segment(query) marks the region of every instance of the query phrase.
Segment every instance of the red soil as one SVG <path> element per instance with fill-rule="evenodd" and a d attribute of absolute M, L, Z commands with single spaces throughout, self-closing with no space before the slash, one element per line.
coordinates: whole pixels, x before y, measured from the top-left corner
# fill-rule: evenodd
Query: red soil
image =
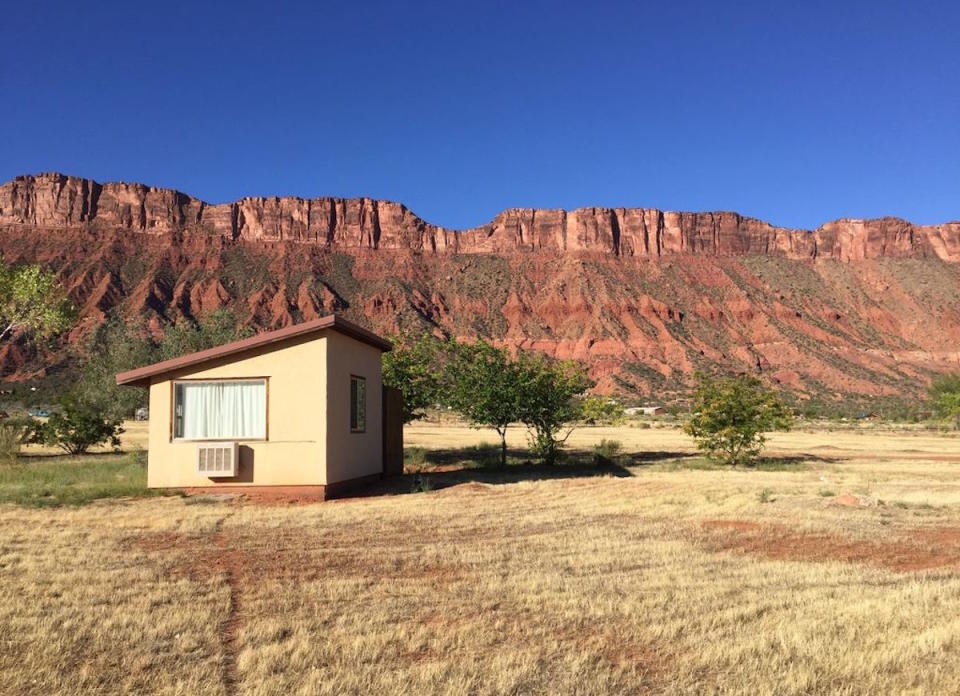
<path fill-rule="evenodd" d="M 778 524 L 723 520 L 708 520 L 701 525 L 708 532 L 704 542 L 711 550 L 735 551 L 777 560 L 811 562 L 841 562 L 867 564 L 899 572 L 910 572 L 949 567 L 960 567 L 960 528 L 942 528 L 915 530 L 906 533 L 910 540 L 895 536 L 883 541 L 855 539 L 824 532 L 800 532 Z"/>

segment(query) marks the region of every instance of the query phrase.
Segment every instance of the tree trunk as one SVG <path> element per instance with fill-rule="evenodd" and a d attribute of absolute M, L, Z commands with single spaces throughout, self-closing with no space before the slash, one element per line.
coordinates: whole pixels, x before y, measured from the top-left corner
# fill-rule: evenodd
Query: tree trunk
<path fill-rule="evenodd" d="M 506 434 L 506 428 L 501 433 L 501 450 L 500 467 L 505 469 L 506 465 L 506 460 L 507 448 L 505 436 Z"/>

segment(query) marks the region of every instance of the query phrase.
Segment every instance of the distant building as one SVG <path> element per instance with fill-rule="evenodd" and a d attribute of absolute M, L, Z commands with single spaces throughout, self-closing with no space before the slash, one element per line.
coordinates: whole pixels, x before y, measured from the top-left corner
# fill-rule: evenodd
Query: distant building
<path fill-rule="evenodd" d="M 661 406 L 642 406 L 640 407 L 632 407 L 624 409 L 624 413 L 629 416 L 641 415 L 654 416 L 665 415 L 667 412 L 665 408 Z"/>

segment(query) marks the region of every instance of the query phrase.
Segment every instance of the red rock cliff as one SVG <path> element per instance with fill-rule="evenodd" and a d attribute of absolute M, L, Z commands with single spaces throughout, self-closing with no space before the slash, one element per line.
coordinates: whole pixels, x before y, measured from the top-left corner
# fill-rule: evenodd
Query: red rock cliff
<path fill-rule="evenodd" d="M 812 231 L 782 229 L 732 213 L 674 213 L 648 209 L 506 210 L 485 226 L 457 232 L 430 225 L 399 204 L 365 199 L 250 198 L 213 206 L 176 191 L 133 184 L 106 184 L 54 174 L 18 178 L 0 186 L 0 253 L 10 262 L 41 263 L 55 270 L 80 310 L 80 322 L 67 338 L 74 343 L 110 314 L 158 325 L 226 307 L 257 329 L 275 328 L 335 310 L 386 335 L 411 326 L 466 339 L 482 336 L 500 344 L 585 361 L 603 392 L 639 393 L 658 401 L 684 388 L 697 368 L 758 372 L 802 396 L 822 400 L 856 397 L 872 411 L 878 398 L 918 397 L 931 373 L 960 368 L 960 225 L 916 226 L 899 219 L 834 221 Z M 0 373 L 20 376 L 66 359 L 66 347 L 38 356 L 23 342 L 0 347 Z"/>
<path fill-rule="evenodd" d="M 23 225 L 40 228 L 67 228 L 81 225 L 160 234 L 178 231 L 201 231 L 247 241 L 293 241 L 314 243 L 340 249 L 405 249 L 438 253 L 508 253 L 520 250 L 560 252 L 594 252 L 649 260 L 677 254 L 706 254 L 724 256 L 755 254 L 800 259 L 826 258 L 847 261 L 881 258 L 938 258 L 950 261 L 960 261 L 960 222 L 918 227 L 900 219 L 837 220 L 812 231 L 780 228 L 730 212 L 693 213 L 667 212 L 654 209 L 586 208 L 573 211 L 518 209 L 506 210 L 486 225 L 457 232 L 427 223 L 400 204 L 369 199 L 301 198 L 292 197 L 246 198 L 233 203 L 211 205 L 173 190 L 121 183 L 101 183 L 54 173 L 19 177 L 0 187 L 0 225 Z"/>

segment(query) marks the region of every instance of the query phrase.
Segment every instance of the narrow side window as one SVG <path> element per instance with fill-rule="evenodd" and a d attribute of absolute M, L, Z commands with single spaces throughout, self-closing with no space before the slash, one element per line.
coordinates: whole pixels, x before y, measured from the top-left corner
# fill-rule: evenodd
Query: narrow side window
<path fill-rule="evenodd" d="M 351 376 L 350 387 L 350 426 L 351 432 L 360 433 L 365 432 L 366 418 L 366 398 L 365 378 L 356 376 Z"/>

